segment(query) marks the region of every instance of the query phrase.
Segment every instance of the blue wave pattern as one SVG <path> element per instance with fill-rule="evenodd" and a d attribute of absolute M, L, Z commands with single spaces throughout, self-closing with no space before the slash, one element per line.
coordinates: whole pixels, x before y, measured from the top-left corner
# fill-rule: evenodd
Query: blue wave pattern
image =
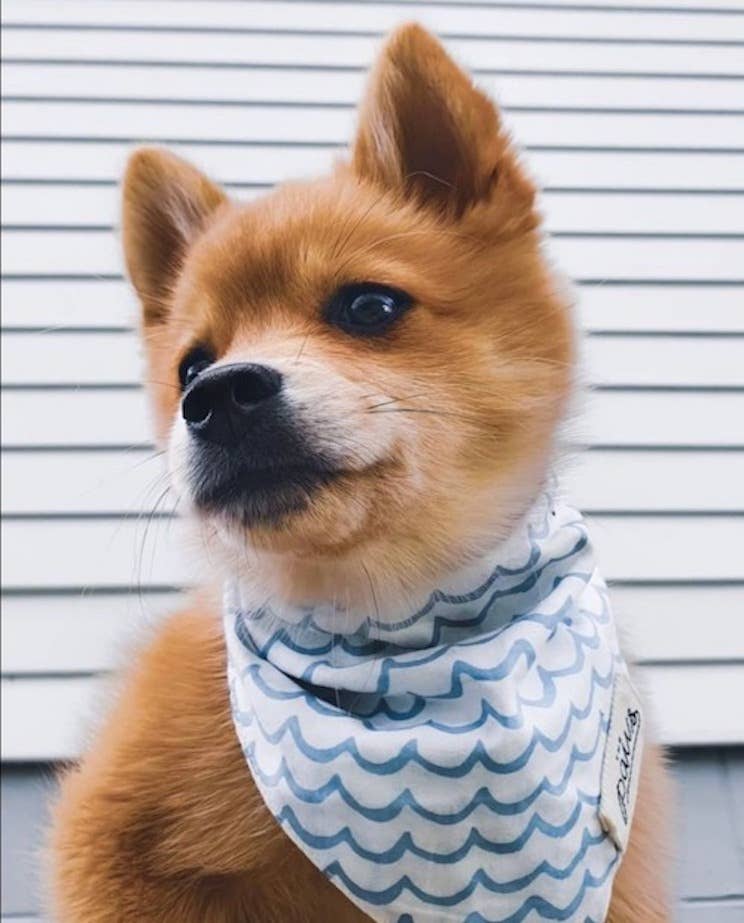
<path fill-rule="evenodd" d="M 369 619 L 345 637 L 326 631 L 320 613 L 305 609 L 293 626 L 282 622 L 268 609 L 243 612 L 236 587 L 228 587 L 224 616 L 234 725 L 259 791 L 285 832 L 348 897 L 377 921 L 467 921 L 489 923 L 547 920 L 604 920 L 619 853 L 599 822 L 600 779 L 614 679 L 626 667 L 620 656 L 605 586 L 595 566 L 585 525 L 579 513 L 545 496 L 492 559 L 452 579 L 450 587 L 435 590 L 412 611 L 386 621 Z"/>

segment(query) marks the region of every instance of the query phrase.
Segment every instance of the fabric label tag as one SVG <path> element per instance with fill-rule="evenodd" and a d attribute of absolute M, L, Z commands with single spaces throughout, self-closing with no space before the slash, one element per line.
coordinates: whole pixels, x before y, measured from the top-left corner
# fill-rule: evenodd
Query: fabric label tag
<path fill-rule="evenodd" d="M 621 852 L 626 849 L 635 804 L 642 759 L 644 720 L 640 700 L 625 670 L 617 673 L 614 682 L 611 712 L 602 770 L 599 812 L 600 823 L 614 841 Z"/>

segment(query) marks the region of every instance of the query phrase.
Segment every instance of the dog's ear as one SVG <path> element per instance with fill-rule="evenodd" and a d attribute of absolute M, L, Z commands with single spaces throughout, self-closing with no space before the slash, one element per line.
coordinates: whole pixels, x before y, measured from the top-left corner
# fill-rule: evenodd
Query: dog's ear
<path fill-rule="evenodd" d="M 508 145 L 500 127 L 498 114 L 493 104 L 455 63 L 431 34 L 415 23 L 397 29 L 385 45 L 371 75 L 367 91 L 360 108 L 358 133 L 353 150 L 352 167 L 358 176 L 397 190 L 421 203 L 455 215 L 461 214 L 470 206 L 488 197 L 498 181 L 500 161 Z"/>
<path fill-rule="evenodd" d="M 161 322 L 165 318 L 167 300 L 189 247 L 206 226 L 213 213 L 227 200 L 223 191 L 195 168 L 169 152 L 154 148 L 144 148 L 135 152 L 129 159 L 123 182 L 122 236 L 127 270 L 142 303 L 145 326 Z"/>

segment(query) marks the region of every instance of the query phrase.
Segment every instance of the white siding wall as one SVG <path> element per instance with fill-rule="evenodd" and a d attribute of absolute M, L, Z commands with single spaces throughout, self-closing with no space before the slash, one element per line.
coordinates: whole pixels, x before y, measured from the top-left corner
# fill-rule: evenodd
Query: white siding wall
<path fill-rule="evenodd" d="M 681 744 L 744 742 L 744 218 L 744 1 L 733 0 L 512 0 L 508 2 L 252 2 L 245 0 L 194 2 L 4 0 L 3 11 L 3 533 L 3 748 L 6 759 L 52 759 L 75 753 L 99 686 L 133 628 L 168 606 L 189 572 L 174 547 L 168 499 L 148 527 L 148 514 L 162 489 L 140 388 L 137 346 L 131 327 L 135 306 L 124 282 L 116 232 L 118 179 L 128 151 L 138 142 L 168 143 L 246 198 L 284 177 L 321 171 L 348 137 L 364 74 L 384 29 L 414 17 L 435 28 L 482 84 L 497 94 L 545 189 L 543 203 L 556 257 L 579 283 L 582 322 L 588 334 L 588 377 L 595 386 L 575 435 L 589 450 L 565 474 L 575 499 L 591 516 L 604 571 L 615 583 L 616 609 L 636 641 L 667 741 Z"/>

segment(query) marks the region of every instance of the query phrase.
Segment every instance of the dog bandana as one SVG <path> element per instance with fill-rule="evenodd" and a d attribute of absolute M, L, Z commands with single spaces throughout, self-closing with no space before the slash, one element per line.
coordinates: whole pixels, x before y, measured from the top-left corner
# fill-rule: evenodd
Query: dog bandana
<path fill-rule="evenodd" d="M 538 920 L 603 921 L 632 814 L 641 745 L 641 714 L 619 653 L 606 588 L 594 564 L 584 521 L 577 512 L 543 497 L 488 564 L 460 575 L 398 621 L 369 619 L 348 636 L 330 632 L 327 611 L 302 610 L 298 625 L 279 621 L 269 608 L 243 612 L 238 589 L 228 587 L 225 618 L 233 721 L 255 782 L 268 808 L 293 842 L 355 903 L 376 921 L 453 921 L 513 923 Z"/>

